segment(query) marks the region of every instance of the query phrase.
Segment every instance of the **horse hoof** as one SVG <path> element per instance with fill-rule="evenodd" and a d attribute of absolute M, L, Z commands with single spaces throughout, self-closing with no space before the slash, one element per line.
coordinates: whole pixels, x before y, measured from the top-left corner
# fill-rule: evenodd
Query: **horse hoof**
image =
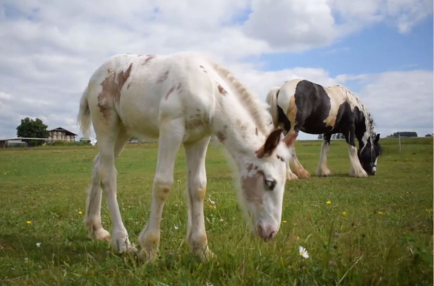
<path fill-rule="evenodd" d="M 297 174 L 298 178 L 303 178 L 301 179 L 308 178 L 310 177 L 310 173 L 308 171 L 304 170 L 301 171 Z"/>
<path fill-rule="evenodd" d="M 202 262 L 206 262 L 217 258 L 217 257 L 208 247 L 204 250 L 200 249 L 193 251 L 194 254 L 198 256 L 198 257 Z"/>
<path fill-rule="evenodd" d="M 158 252 L 158 250 L 148 250 L 142 249 L 138 256 L 139 260 L 140 260 L 146 264 L 155 262 L 158 258 L 159 257 Z"/>
<path fill-rule="evenodd" d="M 298 178 L 298 176 L 293 173 L 288 174 L 290 173 L 287 174 L 287 179 L 288 181 L 293 180 L 297 180 Z"/>
<path fill-rule="evenodd" d="M 326 171 L 321 171 L 317 172 L 317 176 L 320 177 L 327 177 L 331 176 L 331 172 L 328 170 Z"/>
<path fill-rule="evenodd" d="M 99 240 L 110 241 L 110 233 L 106 230 L 102 228 L 99 229 L 91 234 L 90 236 L 95 240 Z"/>

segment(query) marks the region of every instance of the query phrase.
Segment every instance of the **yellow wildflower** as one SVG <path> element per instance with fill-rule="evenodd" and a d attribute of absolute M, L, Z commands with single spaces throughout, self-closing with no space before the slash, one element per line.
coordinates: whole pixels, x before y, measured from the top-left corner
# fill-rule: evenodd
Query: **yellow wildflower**
<path fill-rule="evenodd" d="M 346 213 L 348 212 L 344 211 L 343 210 L 342 215 L 346 216 L 348 214 Z"/>
<path fill-rule="evenodd" d="M 285 221 L 284 219 L 283 223 L 287 223 L 286 219 Z"/>
<path fill-rule="evenodd" d="M 383 215 L 384 213 L 380 211 L 378 213 L 379 215 Z"/>
<path fill-rule="evenodd" d="M 78 211 L 78 214 L 81 215 L 84 213 L 82 211 Z"/>
<path fill-rule="evenodd" d="M 332 202 L 330 200 L 326 202 L 328 205 L 332 204 Z"/>
<path fill-rule="evenodd" d="M 26 222 L 28 225 L 32 224 L 32 221 L 28 221 Z"/>

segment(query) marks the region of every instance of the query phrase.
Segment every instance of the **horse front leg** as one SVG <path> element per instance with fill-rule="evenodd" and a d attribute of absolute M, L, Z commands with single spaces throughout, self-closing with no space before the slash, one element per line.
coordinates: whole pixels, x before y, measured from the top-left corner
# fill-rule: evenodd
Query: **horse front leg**
<path fill-rule="evenodd" d="M 207 181 L 205 165 L 205 160 L 207 148 L 211 137 L 207 137 L 191 144 L 185 144 L 185 150 L 188 172 L 187 190 L 186 190 L 188 201 L 188 223 L 187 240 L 191 247 L 192 252 L 196 255 L 203 261 L 207 260 L 215 256 L 209 249 L 205 227 L 204 206 L 204 202 L 206 191 L 206 185 Z"/>
<path fill-rule="evenodd" d="M 348 148 L 351 165 L 350 172 L 350 176 L 357 177 L 368 177 L 367 173 L 366 172 L 361 165 L 360 161 L 358 157 L 357 150 L 355 142 L 355 127 L 356 126 L 352 125 L 349 132 L 347 137 L 346 137 L 348 145 Z"/>
<path fill-rule="evenodd" d="M 329 151 L 331 135 L 324 135 L 324 139 L 323 139 L 320 157 L 320 160 L 316 172 L 318 177 L 327 177 L 331 175 L 331 173 L 327 165 L 327 156 Z"/>
<path fill-rule="evenodd" d="M 167 123 L 160 127 L 158 158 L 157 169 L 154 180 L 152 197 L 151 212 L 149 220 L 147 224 L 140 234 L 138 239 L 141 246 L 141 252 L 138 256 L 146 262 L 152 262 L 158 258 L 158 250 L 160 239 L 160 223 L 162 218 L 163 210 L 165 202 L 168 198 L 174 180 L 173 175 L 174 165 L 178 150 L 182 142 L 183 134 L 182 124 L 174 121 Z"/>

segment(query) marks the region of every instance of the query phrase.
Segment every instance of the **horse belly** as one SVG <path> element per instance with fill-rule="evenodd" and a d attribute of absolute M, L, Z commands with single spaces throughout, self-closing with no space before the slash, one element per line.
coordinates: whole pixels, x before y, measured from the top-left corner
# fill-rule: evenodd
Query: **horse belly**
<path fill-rule="evenodd" d="M 158 120 L 160 103 L 159 98 L 150 94 L 146 96 L 138 94 L 134 94 L 134 92 L 123 92 L 121 100 L 118 109 L 118 113 L 124 127 L 133 134 L 140 135 L 147 138 L 158 138 L 159 134 Z"/>

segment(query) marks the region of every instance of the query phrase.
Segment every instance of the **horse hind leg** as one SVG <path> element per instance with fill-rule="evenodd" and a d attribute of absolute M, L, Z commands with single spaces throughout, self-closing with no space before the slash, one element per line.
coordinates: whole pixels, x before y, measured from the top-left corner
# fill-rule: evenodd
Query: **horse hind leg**
<path fill-rule="evenodd" d="M 99 176 L 100 156 L 98 153 L 95 158 L 93 163 L 92 178 L 92 184 L 89 189 L 87 199 L 85 215 L 85 224 L 88 230 L 89 235 L 92 239 L 99 240 L 110 240 L 110 233 L 103 228 L 101 218 L 101 208 L 102 190 L 100 184 L 101 181 Z"/>
<path fill-rule="evenodd" d="M 113 224 L 113 236 L 111 240 L 112 247 L 118 252 L 135 251 L 128 238 L 128 234 L 122 221 L 116 196 L 116 190 L 117 186 L 116 181 L 117 172 L 114 165 L 114 161 L 121 152 L 125 144 L 129 140 L 129 135 L 122 129 L 118 125 L 117 128 L 112 128 L 109 136 L 105 136 L 97 133 L 99 141 L 99 145 L 100 152 L 97 156 L 94 161 L 92 184 L 88 196 L 85 221 L 91 237 L 95 239 L 103 239 L 108 240 L 110 236 L 109 232 L 102 227 L 101 218 L 101 188 L 106 195 L 108 207 Z"/>
<path fill-rule="evenodd" d="M 291 157 L 288 170 L 287 177 L 288 179 L 289 171 L 293 170 L 292 171 L 294 175 L 298 178 L 308 178 L 310 177 L 310 173 L 302 166 L 297 157 L 294 144 L 288 148 L 291 155 Z M 292 133 L 291 132 L 286 135 L 288 136 Z M 298 130 L 297 133 L 298 135 Z"/>

